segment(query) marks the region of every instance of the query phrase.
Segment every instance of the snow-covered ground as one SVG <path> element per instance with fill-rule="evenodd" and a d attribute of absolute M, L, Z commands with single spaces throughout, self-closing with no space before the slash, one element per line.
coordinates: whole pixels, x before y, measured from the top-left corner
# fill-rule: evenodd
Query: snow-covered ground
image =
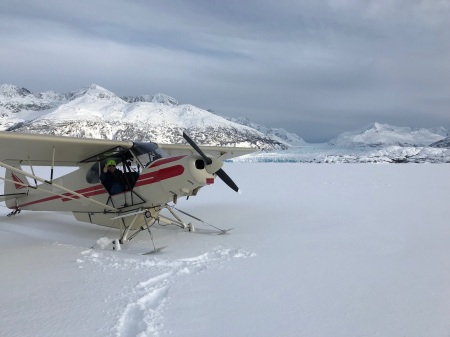
<path fill-rule="evenodd" d="M 17 216 L 0 218 L 0 336 L 331 336 L 443 336 L 450 335 L 450 237 L 448 197 L 450 190 L 449 165 L 404 165 L 238 164 L 226 164 L 226 171 L 244 191 L 242 195 L 235 194 L 220 181 L 188 200 L 180 200 L 177 207 L 222 228 L 235 227 L 228 235 L 183 232 L 175 228 L 157 228 L 153 230 L 156 246 L 168 246 L 156 255 L 141 255 L 152 246 L 147 233 L 143 233 L 117 253 L 103 243 L 119 235 L 115 230 L 76 222 L 71 215 L 51 213 L 23 212 Z"/>

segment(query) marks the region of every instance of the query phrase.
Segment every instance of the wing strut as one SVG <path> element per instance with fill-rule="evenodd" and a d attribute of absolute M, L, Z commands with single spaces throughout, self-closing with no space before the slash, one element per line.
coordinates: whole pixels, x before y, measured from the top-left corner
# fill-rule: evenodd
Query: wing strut
<path fill-rule="evenodd" d="M 34 169 L 32 165 L 29 156 L 28 158 L 29 166 L 30 166 L 32 174 L 35 175 Z M 37 182 L 35 178 L 34 180 L 35 184 L 35 186 L 37 186 Z"/>
<path fill-rule="evenodd" d="M 54 182 L 53 181 L 54 166 L 55 160 L 55 155 L 56 149 L 54 145 L 53 150 L 52 163 L 51 170 L 50 183 Z"/>
<path fill-rule="evenodd" d="M 9 169 L 14 172 L 20 173 L 26 176 L 41 182 L 55 187 L 61 190 L 88 201 L 88 202 L 96 204 L 106 208 L 107 209 L 117 212 L 118 210 L 115 208 L 90 198 L 59 185 L 55 184 L 52 182 L 39 177 L 19 169 L 9 165 L 2 162 L 0 162 L 0 166 Z M 45 190 L 41 189 L 43 191 L 47 191 Z"/>

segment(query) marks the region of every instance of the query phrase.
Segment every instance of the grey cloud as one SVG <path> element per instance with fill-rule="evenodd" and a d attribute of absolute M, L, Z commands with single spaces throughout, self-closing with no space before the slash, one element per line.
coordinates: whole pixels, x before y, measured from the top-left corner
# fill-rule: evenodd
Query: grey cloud
<path fill-rule="evenodd" d="M 288 129 L 309 140 L 325 140 L 345 131 L 376 121 L 411 126 L 442 126 L 450 128 L 449 98 L 450 86 L 450 35 L 450 2 L 372 0 L 365 2 L 353 0 L 305 1 L 187 1 L 65 1 L 47 0 L 38 2 L 4 0 L 0 5 L 0 42 L 3 46 L 0 61 L 9 66 L 1 68 L 0 82 L 24 86 L 34 91 L 49 90 L 66 91 L 97 83 L 121 95 L 166 93 L 185 103 L 191 103 L 230 116 L 246 116 L 255 121 Z"/>

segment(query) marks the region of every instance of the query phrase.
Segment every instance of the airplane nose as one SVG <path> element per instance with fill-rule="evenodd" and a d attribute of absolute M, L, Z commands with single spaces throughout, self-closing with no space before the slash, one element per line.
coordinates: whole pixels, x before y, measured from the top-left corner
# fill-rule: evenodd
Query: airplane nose
<path fill-rule="evenodd" d="M 192 178 L 199 184 L 202 186 L 206 184 L 207 184 L 207 179 L 212 178 L 214 178 L 214 176 L 208 172 L 207 168 L 208 168 L 204 160 L 197 155 L 193 155 L 188 159 L 187 166 L 188 168 Z"/>
<path fill-rule="evenodd" d="M 207 165 L 206 166 L 205 168 L 208 173 L 213 174 L 220 170 L 223 165 L 223 161 L 220 160 L 216 158 L 210 158 L 211 163 Z"/>
<path fill-rule="evenodd" d="M 206 171 L 212 175 L 215 174 L 225 183 L 232 189 L 237 192 L 239 192 L 239 188 L 237 186 L 233 181 L 225 172 L 222 168 L 223 162 L 216 158 L 212 158 L 207 156 L 187 134 L 183 131 L 183 137 L 193 148 L 203 159 L 206 166 Z"/>
<path fill-rule="evenodd" d="M 201 159 L 197 159 L 195 162 L 195 167 L 199 170 L 203 170 L 205 167 L 205 162 Z"/>
<path fill-rule="evenodd" d="M 223 162 L 221 160 L 214 158 L 209 158 L 210 160 L 210 164 L 206 164 L 204 160 L 202 159 L 197 159 L 195 162 L 195 167 L 199 170 L 207 169 L 205 170 L 210 174 L 215 174 L 223 166 Z"/>

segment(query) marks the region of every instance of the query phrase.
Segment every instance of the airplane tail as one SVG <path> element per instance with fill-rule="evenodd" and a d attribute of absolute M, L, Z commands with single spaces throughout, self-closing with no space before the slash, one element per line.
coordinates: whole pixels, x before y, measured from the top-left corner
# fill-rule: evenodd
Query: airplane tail
<path fill-rule="evenodd" d="M 4 195 L 0 195 L 0 201 L 5 201 L 8 208 L 16 208 L 16 199 L 24 196 L 28 194 L 29 187 L 28 189 L 29 184 L 27 179 L 25 175 L 21 174 L 22 173 L 15 172 L 9 169 L 6 169 L 5 172 Z"/>

